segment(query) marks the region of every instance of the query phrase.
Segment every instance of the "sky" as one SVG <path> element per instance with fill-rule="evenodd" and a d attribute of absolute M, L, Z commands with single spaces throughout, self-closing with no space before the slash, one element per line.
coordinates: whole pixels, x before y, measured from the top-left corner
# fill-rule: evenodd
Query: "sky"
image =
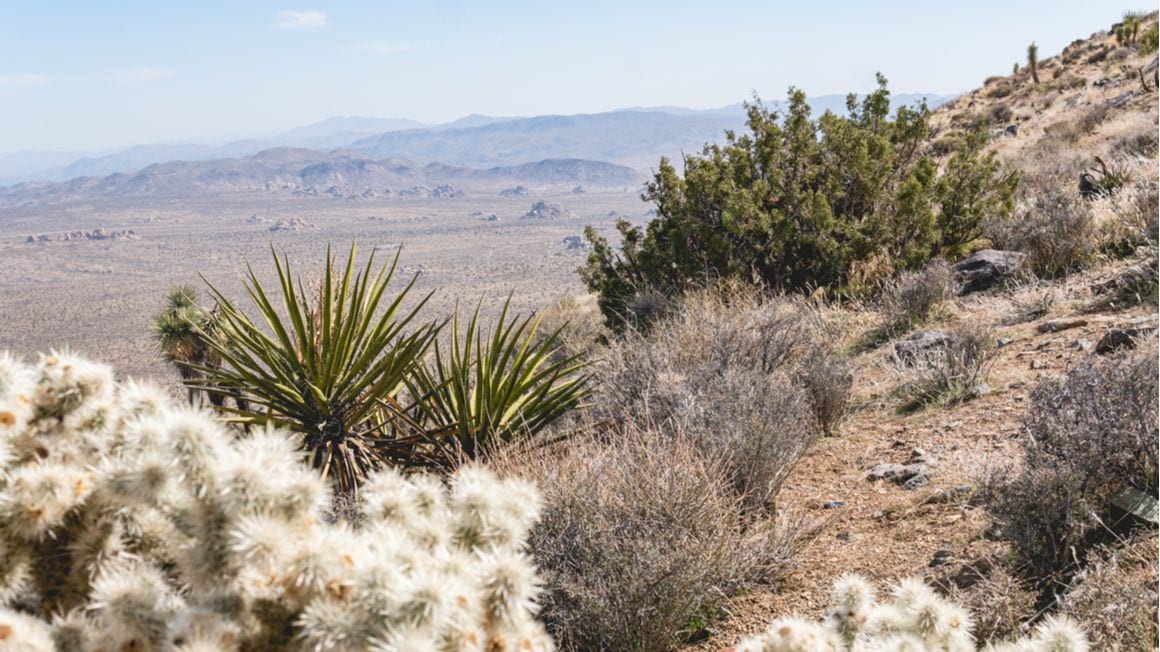
<path fill-rule="evenodd" d="M 590 113 L 631 106 L 718 107 L 746 100 L 754 93 L 779 99 L 792 84 L 812 95 L 868 91 L 873 87 L 875 70 L 888 76 L 892 91 L 953 94 L 977 87 L 987 75 L 1007 74 L 1034 40 L 1046 58 L 1071 41 L 1107 27 L 1133 6 L 1098 0 L 963 0 L 633 1 L 366 1 L 104 1 L 0 0 L 0 150 L 92 150 L 151 142 L 263 135 L 341 115 L 405 118 L 442 123 L 468 114 L 519 115 Z"/>

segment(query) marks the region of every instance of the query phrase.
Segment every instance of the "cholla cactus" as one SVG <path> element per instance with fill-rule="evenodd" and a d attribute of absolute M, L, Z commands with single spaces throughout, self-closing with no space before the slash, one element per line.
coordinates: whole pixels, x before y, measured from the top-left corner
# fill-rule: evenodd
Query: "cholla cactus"
<path fill-rule="evenodd" d="M 849 575 L 836 580 L 834 594 L 834 609 L 824 623 L 791 618 L 778 619 L 762 634 L 744 641 L 733 649 L 738 652 L 974 652 L 978 649 L 971 633 L 972 622 L 965 609 L 944 599 L 919 579 L 904 579 L 893 588 L 890 601 L 879 602 L 871 585 L 860 577 Z M 988 646 L 982 649 L 992 652 L 1086 652 L 1089 647 L 1083 632 L 1067 618 L 1047 618 L 1028 639 Z"/>
<path fill-rule="evenodd" d="M 256 430 L 238 438 L 206 412 L 174 405 L 163 391 L 141 383 L 116 384 L 109 368 L 66 354 L 52 354 L 28 366 L 0 352 L 0 649 L 41 650 L 416 650 L 552 650 L 552 642 L 535 618 L 538 584 L 534 569 L 521 550 L 538 513 L 539 498 L 533 486 L 514 480 L 499 480 L 481 468 L 465 468 L 452 478 L 450 490 L 434 477 L 408 478 L 389 470 L 372 475 L 347 521 L 328 515 L 332 502 L 328 485 L 303 463 L 292 434 Z"/>

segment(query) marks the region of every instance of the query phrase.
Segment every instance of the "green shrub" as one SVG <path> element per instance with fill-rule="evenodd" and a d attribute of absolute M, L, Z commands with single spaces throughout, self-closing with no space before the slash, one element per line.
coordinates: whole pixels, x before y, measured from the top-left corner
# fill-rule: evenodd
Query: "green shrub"
<path fill-rule="evenodd" d="M 522 548 L 541 504 L 536 489 L 518 480 L 501 481 L 479 468 L 462 468 L 446 487 L 432 476 L 407 479 L 391 469 L 370 475 L 357 502 L 358 522 L 332 522 L 328 484 L 301 464 L 290 433 L 255 428 L 247 437 L 234 437 L 209 412 L 173 405 L 165 390 L 137 383 L 115 384 L 111 369 L 68 355 L 48 355 L 30 368 L 0 353 L 0 472 L 0 528 L 4 532 L 0 570 L 0 646 L 7 650 L 139 650 L 148 651 L 245 650 L 492 649 L 548 652 L 554 645 L 534 616 L 538 579 Z"/>
<path fill-rule="evenodd" d="M 988 136 L 980 131 L 969 134 L 953 152 L 944 172 L 920 151 L 929 138 L 926 106 L 900 108 L 892 117 L 885 79 L 879 76 L 879 89 L 861 100 L 849 97 L 847 117 L 827 113 L 813 120 L 803 92 L 792 89 L 784 113 L 767 111 L 759 102 L 749 106 L 749 134 L 728 134 L 725 144 L 706 146 L 701 155 L 686 158 L 683 176 L 665 159 L 644 196 L 656 204 L 657 216 L 643 230 L 620 220 L 621 249 L 619 253 L 590 227 L 586 234 L 593 248 L 580 275 L 596 295 L 610 327 L 619 332 L 631 323 L 629 306 L 637 295 L 650 291 L 674 294 L 715 279 L 756 280 L 777 289 L 851 291 L 856 269 L 881 259 L 905 269 L 919 268 L 936 253 L 954 254 L 979 236 L 983 217 L 1009 215 L 1018 175 L 1002 170 L 994 156 L 983 152 Z"/>

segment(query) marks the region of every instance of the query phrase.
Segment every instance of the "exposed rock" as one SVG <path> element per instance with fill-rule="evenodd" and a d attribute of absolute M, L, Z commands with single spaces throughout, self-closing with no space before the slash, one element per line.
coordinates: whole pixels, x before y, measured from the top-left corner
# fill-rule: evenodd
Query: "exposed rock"
<path fill-rule="evenodd" d="M 398 197 L 403 198 L 431 198 L 432 189 L 424 185 L 414 185 L 408 188 L 398 191 Z"/>
<path fill-rule="evenodd" d="M 1139 340 L 1142 336 L 1157 332 L 1158 320 L 1158 315 L 1151 315 L 1132 320 L 1125 324 L 1108 331 L 1095 346 L 1095 353 L 1102 355 L 1112 353 L 1123 349 L 1136 347 Z"/>
<path fill-rule="evenodd" d="M 524 185 L 518 185 L 513 188 L 509 188 L 502 190 L 499 194 L 503 197 L 521 197 L 529 195 L 529 191 Z"/>
<path fill-rule="evenodd" d="M 584 250 L 588 249 L 588 244 L 582 236 L 575 235 L 571 236 L 567 236 L 563 240 L 566 249 L 571 250 Z"/>
<path fill-rule="evenodd" d="M 955 265 L 954 270 L 961 286 L 961 294 L 967 294 L 988 289 L 996 285 L 1015 274 L 1026 255 L 1020 252 L 985 249 L 975 253 Z"/>
<path fill-rule="evenodd" d="M 246 223 L 251 224 L 260 224 L 268 222 L 267 218 L 263 218 L 256 214 L 254 214 L 247 218 Z"/>
<path fill-rule="evenodd" d="M 1012 124 L 1006 127 L 1005 131 L 1007 135 L 1014 136 L 1018 136 L 1018 125 Z"/>
<path fill-rule="evenodd" d="M 494 212 L 489 214 L 481 214 L 475 217 L 479 220 L 487 222 L 495 222 L 499 221 L 499 217 Z"/>
<path fill-rule="evenodd" d="M 1075 317 L 1077 318 L 1064 318 L 1051 320 L 1041 323 L 1037 328 L 1038 332 L 1043 333 L 1051 333 L 1085 326 L 1089 323 L 1086 319 Z"/>
<path fill-rule="evenodd" d="M 319 229 L 316 225 L 301 218 L 296 217 L 289 220 L 279 220 L 268 228 L 268 231 L 272 233 L 291 232 L 318 231 Z"/>
<path fill-rule="evenodd" d="M 430 192 L 430 197 L 439 199 L 454 198 L 465 196 L 465 194 L 462 190 L 458 190 L 447 184 L 443 184 L 438 186 Z"/>
<path fill-rule="evenodd" d="M 57 234 L 40 234 L 27 236 L 25 242 L 29 244 L 39 244 L 51 242 L 117 240 L 137 240 L 141 238 L 132 230 L 107 231 L 99 228 L 91 231 L 85 231 L 81 230 Z"/>
<path fill-rule="evenodd" d="M 907 490 L 914 490 L 928 484 L 933 474 L 933 467 L 937 466 L 937 460 L 920 449 L 914 449 L 906 464 L 888 463 L 881 463 L 871 468 L 865 475 L 866 480 L 889 480 Z"/>
<path fill-rule="evenodd" d="M 586 190 L 582 185 L 578 185 L 572 189 L 572 194 L 583 194 L 587 191 Z"/>
<path fill-rule="evenodd" d="M 557 203 L 544 201 L 541 200 L 536 202 L 527 213 L 523 215 L 521 219 L 527 220 L 532 219 L 537 220 L 566 218 L 573 217 L 573 213 Z"/>
<path fill-rule="evenodd" d="M 907 364 L 911 364 L 924 354 L 930 351 L 945 348 L 951 344 L 952 336 L 946 331 L 933 329 L 918 331 L 905 339 L 895 343 L 895 355 L 898 361 Z"/>
<path fill-rule="evenodd" d="M 845 507 L 846 503 L 844 501 L 836 500 L 832 500 L 824 503 L 822 506 L 823 509 L 835 509 Z"/>
<path fill-rule="evenodd" d="M 942 490 L 936 492 L 923 501 L 923 504 L 944 504 L 969 499 L 975 492 L 974 486 L 966 485 L 953 488 Z"/>

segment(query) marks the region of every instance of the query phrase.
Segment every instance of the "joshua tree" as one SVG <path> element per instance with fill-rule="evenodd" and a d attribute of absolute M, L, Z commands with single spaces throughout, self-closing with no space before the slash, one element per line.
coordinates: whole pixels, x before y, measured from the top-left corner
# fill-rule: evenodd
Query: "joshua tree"
<path fill-rule="evenodd" d="M 1012 73 L 1013 75 L 1017 75 L 1019 71 L 1020 67 L 1020 65 L 1016 61 L 1013 65 L 1013 69 Z"/>
<path fill-rule="evenodd" d="M 1034 42 L 1029 45 L 1027 50 L 1028 64 L 1033 81 L 1036 85 L 1040 83 L 1037 67 L 1038 65 L 1038 47 Z"/>
<path fill-rule="evenodd" d="M 166 297 L 164 310 L 155 315 L 151 327 L 153 335 L 164 358 L 174 365 L 188 389 L 190 401 L 194 400 L 198 391 L 190 382 L 200 380 L 202 376 L 197 367 L 217 364 L 220 360 L 206 344 L 206 334 L 211 326 L 212 315 L 197 304 L 197 291 L 192 287 L 180 285 L 172 287 Z M 217 404 L 221 400 L 211 394 L 209 399 Z"/>
<path fill-rule="evenodd" d="M 1122 22 L 1115 28 L 1115 35 L 1118 43 L 1122 46 L 1130 45 L 1136 42 L 1141 24 L 1141 15 L 1132 12 L 1124 14 Z"/>

